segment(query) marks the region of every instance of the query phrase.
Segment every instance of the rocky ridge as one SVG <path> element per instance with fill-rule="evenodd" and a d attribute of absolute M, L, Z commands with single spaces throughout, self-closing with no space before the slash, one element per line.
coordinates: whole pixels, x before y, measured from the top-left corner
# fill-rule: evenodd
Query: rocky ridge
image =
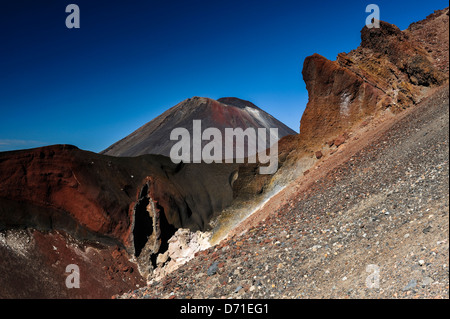
<path fill-rule="evenodd" d="M 439 38 L 448 37 L 448 8 L 434 14 L 440 18 L 428 18 L 404 31 L 389 23 L 380 20 L 380 28 L 369 28 L 365 26 L 361 31 L 361 43 L 358 48 L 348 53 L 340 53 L 335 61 L 330 61 L 316 53 L 305 59 L 302 73 L 309 95 L 309 100 L 301 120 L 299 140 L 300 145 L 309 148 L 316 148 L 341 136 L 353 126 L 386 111 L 396 113 L 418 103 L 427 88 L 439 86 L 449 78 L 444 65 L 446 54 L 445 50 L 427 50 L 423 47 L 433 47 L 434 39 L 423 35 L 426 29 L 434 29 L 435 19 L 446 23 L 440 23 Z M 440 63 L 436 64 L 437 59 L 441 59 Z"/>

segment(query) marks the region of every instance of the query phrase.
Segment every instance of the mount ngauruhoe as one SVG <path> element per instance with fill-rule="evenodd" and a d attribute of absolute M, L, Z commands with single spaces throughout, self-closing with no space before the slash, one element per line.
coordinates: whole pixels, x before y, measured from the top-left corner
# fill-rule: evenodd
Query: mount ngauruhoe
<path fill-rule="evenodd" d="M 170 151 L 172 147 L 177 141 L 170 140 L 170 133 L 175 128 L 186 128 L 192 136 L 193 126 L 193 120 L 201 120 L 202 130 L 210 127 L 219 129 L 223 135 L 226 128 L 241 128 L 244 130 L 248 128 L 266 128 L 267 132 L 271 128 L 278 128 L 278 139 L 288 135 L 293 135 L 297 133 L 285 125 L 266 112 L 261 109 L 250 102 L 236 98 L 222 98 L 217 101 L 209 98 L 197 97 L 192 97 L 181 102 L 119 141 L 109 147 L 101 153 L 105 155 L 116 156 L 137 156 L 145 154 L 158 154 L 166 156 L 170 156 Z M 270 147 L 268 138 L 265 149 Z M 209 141 L 202 141 L 203 146 Z"/>

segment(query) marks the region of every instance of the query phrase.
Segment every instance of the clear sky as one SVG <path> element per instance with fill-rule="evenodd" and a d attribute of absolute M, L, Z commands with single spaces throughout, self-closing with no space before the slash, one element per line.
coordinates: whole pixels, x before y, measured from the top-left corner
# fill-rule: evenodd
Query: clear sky
<path fill-rule="evenodd" d="M 360 32 L 368 15 L 365 11 L 367 4 L 374 3 L 380 7 L 381 19 L 405 29 L 412 22 L 423 19 L 435 10 L 447 7 L 449 2 L 443 0 L 411 1 L 322 1 L 260 0 L 180 0 L 132 0 L 1 0 L 0 5 L 0 151 L 56 144 L 73 144 L 82 149 L 99 152 L 184 99 L 199 96 L 214 98 L 233 96 L 251 101 L 297 131 L 308 97 L 301 74 L 304 58 L 316 52 L 332 60 L 341 52 L 347 52 L 357 47 L 360 41 Z M 66 5 L 76 3 L 81 11 L 79 29 L 66 29 Z"/>

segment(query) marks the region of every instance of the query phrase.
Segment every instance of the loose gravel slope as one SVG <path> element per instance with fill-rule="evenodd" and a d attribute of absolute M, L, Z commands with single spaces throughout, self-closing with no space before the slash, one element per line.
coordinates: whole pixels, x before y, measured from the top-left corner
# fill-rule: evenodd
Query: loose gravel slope
<path fill-rule="evenodd" d="M 273 211 L 265 212 L 268 217 L 253 226 L 242 235 L 236 235 L 197 255 L 194 259 L 160 281 L 120 297 L 125 298 L 449 298 L 449 179 L 449 86 L 440 89 L 409 111 L 385 132 L 317 179 L 307 191 L 301 192 L 293 184 L 284 194 L 283 204 Z M 328 157 L 331 162 L 336 154 Z M 368 283 L 376 286 L 368 289 Z"/>

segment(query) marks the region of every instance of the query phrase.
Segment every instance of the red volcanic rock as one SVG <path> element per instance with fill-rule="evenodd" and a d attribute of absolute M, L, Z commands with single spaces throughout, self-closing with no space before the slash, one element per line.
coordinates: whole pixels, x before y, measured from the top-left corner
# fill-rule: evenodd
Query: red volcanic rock
<path fill-rule="evenodd" d="M 79 239 L 87 240 L 92 239 L 124 245 L 130 252 L 134 251 L 133 235 L 136 207 L 143 188 L 148 187 L 144 194 L 155 202 L 165 222 L 175 228 L 185 227 L 194 230 L 207 228 L 210 218 L 231 203 L 233 196 L 230 180 L 236 169 L 236 164 L 207 165 L 203 164 L 174 164 L 166 157 L 149 155 L 136 158 L 116 158 L 83 151 L 69 145 L 57 145 L 28 150 L 0 153 L 0 230 L 18 227 L 34 228 L 45 231 L 62 230 Z"/>
<path fill-rule="evenodd" d="M 319 159 L 323 157 L 323 153 L 320 151 L 316 151 L 315 154 L 316 158 Z"/>
<path fill-rule="evenodd" d="M 334 144 L 337 148 L 338 147 L 344 143 L 345 143 L 345 138 L 342 136 L 340 136 L 334 140 Z"/>
<path fill-rule="evenodd" d="M 332 140 L 356 124 L 387 109 L 397 112 L 417 102 L 421 95 L 423 88 L 440 85 L 447 76 L 438 70 L 432 56 L 420 45 L 417 34 L 412 31 L 402 31 L 394 25 L 380 21 L 380 28 L 370 28 L 364 27 L 361 31 L 361 46 L 348 53 L 339 54 L 336 61 L 330 61 L 317 54 L 307 57 L 304 62 L 302 74 L 309 94 L 309 100 L 301 120 L 299 142 L 308 149 L 322 145 L 324 140 Z"/>
<path fill-rule="evenodd" d="M 0 240 L 0 298 L 109 298 L 113 295 L 134 289 L 138 286 L 143 287 L 147 283 L 137 271 L 130 271 L 135 265 L 128 260 L 129 256 L 118 247 L 113 245 L 109 246 L 96 243 L 79 241 L 63 232 L 43 232 L 35 230 L 11 230 L 0 233 L 7 242 L 6 246 Z M 80 282 L 79 288 L 67 289 L 66 284 L 66 279 L 69 274 L 66 270 L 67 265 L 77 265 L 80 272 Z M 114 254 L 118 258 L 111 258 Z M 114 269 L 120 269 L 117 273 Z M 129 271 L 124 271 L 126 267 Z"/>
<path fill-rule="evenodd" d="M 309 101 L 301 119 L 300 134 L 301 141 L 305 144 L 310 146 L 318 144 L 326 138 L 328 138 L 350 127 L 355 123 L 366 116 L 375 112 L 375 110 L 381 106 L 382 98 L 385 94 L 379 88 L 367 82 L 346 67 L 340 66 L 337 62 L 331 61 L 317 54 L 315 54 L 305 59 L 303 70 L 303 75 L 309 95 Z"/>
<path fill-rule="evenodd" d="M 449 68 L 449 9 L 448 7 L 442 10 L 438 10 L 431 14 L 425 19 L 411 24 L 406 31 L 407 34 L 418 43 L 431 55 L 434 66 L 448 76 Z"/>
<path fill-rule="evenodd" d="M 18 226 L 49 230 L 58 229 L 66 231 L 77 237 L 86 239 L 105 236 L 124 242 L 124 235 L 130 226 L 130 219 L 128 215 L 129 205 L 133 200 L 122 190 L 125 185 L 133 184 L 133 180 L 128 172 L 104 158 L 100 159 L 96 154 L 82 151 L 72 146 L 58 145 L 54 146 L 22 151 L 0 153 L 0 225 L 4 228 Z"/>
<path fill-rule="evenodd" d="M 129 158 L 117 158 L 83 151 L 69 145 L 57 145 L 35 149 L 0 153 L 0 235 L 15 229 L 35 230 L 43 234 L 35 241 L 45 243 L 45 249 L 37 250 L 27 244 L 18 246 L 34 252 L 18 259 L 12 256 L 10 251 L 0 243 L 0 260 L 11 260 L 7 263 L 0 263 L 0 282 L 8 296 L 20 296 L 20 291 L 11 286 L 16 284 L 17 272 L 10 270 L 26 266 L 40 269 L 39 275 L 32 282 L 34 288 L 47 276 L 51 287 L 47 293 L 37 289 L 29 292 L 25 291 L 23 296 L 73 296 L 96 297 L 120 292 L 115 289 L 102 289 L 106 281 L 111 281 L 111 285 L 118 281 L 122 282 L 126 274 L 133 273 L 134 281 L 115 285 L 128 290 L 134 288 L 132 284 L 142 280 L 139 273 L 133 270 L 138 266 L 125 262 L 132 255 L 138 256 L 139 269 L 151 270 L 153 257 L 167 250 L 169 238 L 181 227 L 193 230 L 204 230 L 208 227 L 210 219 L 230 204 L 233 199 L 232 178 L 236 173 L 238 164 L 174 164 L 167 157 L 151 155 Z M 69 264 L 71 260 L 76 260 L 77 265 L 84 267 L 83 273 L 93 268 L 97 269 L 84 277 L 95 281 L 76 294 L 64 292 L 64 280 L 60 280 L 53 265 L 58 262 L 58 272 L 63 273 L 60 268 Z M 64 245 L 72 247 L 70 241 L 75 241 L 87 249 L 92 249 L 92 242 L 99 246 L 95 261 L 86 261 L 77 249 L 65 249 Z M 61 246 L 47 247 L 53 233 L 64 234 Z M 32 275 L 31 271 L 17 278 L 27 278 Z M 59 254 L 54 254 L 52 249 L 56 249 Z"/>
<path fill-rule="evenodd" d="M 361 45 L 360 49 L 363 53 L 365 48 L 374 53 L 380 54 L 396 66 L 399 70 L 407 75 L 410 82 L 415 85 L 427 86 L 440 84 L 443 80 L 443 76 L 433 65 L 431 56 L 427 52 L 427 51 L 409 36 L 408 32 L 402 32 L 397 26 L 381 21 L 380 22 L 380 28 L 370 28 L 364 27 L 361 32 Z"/>

